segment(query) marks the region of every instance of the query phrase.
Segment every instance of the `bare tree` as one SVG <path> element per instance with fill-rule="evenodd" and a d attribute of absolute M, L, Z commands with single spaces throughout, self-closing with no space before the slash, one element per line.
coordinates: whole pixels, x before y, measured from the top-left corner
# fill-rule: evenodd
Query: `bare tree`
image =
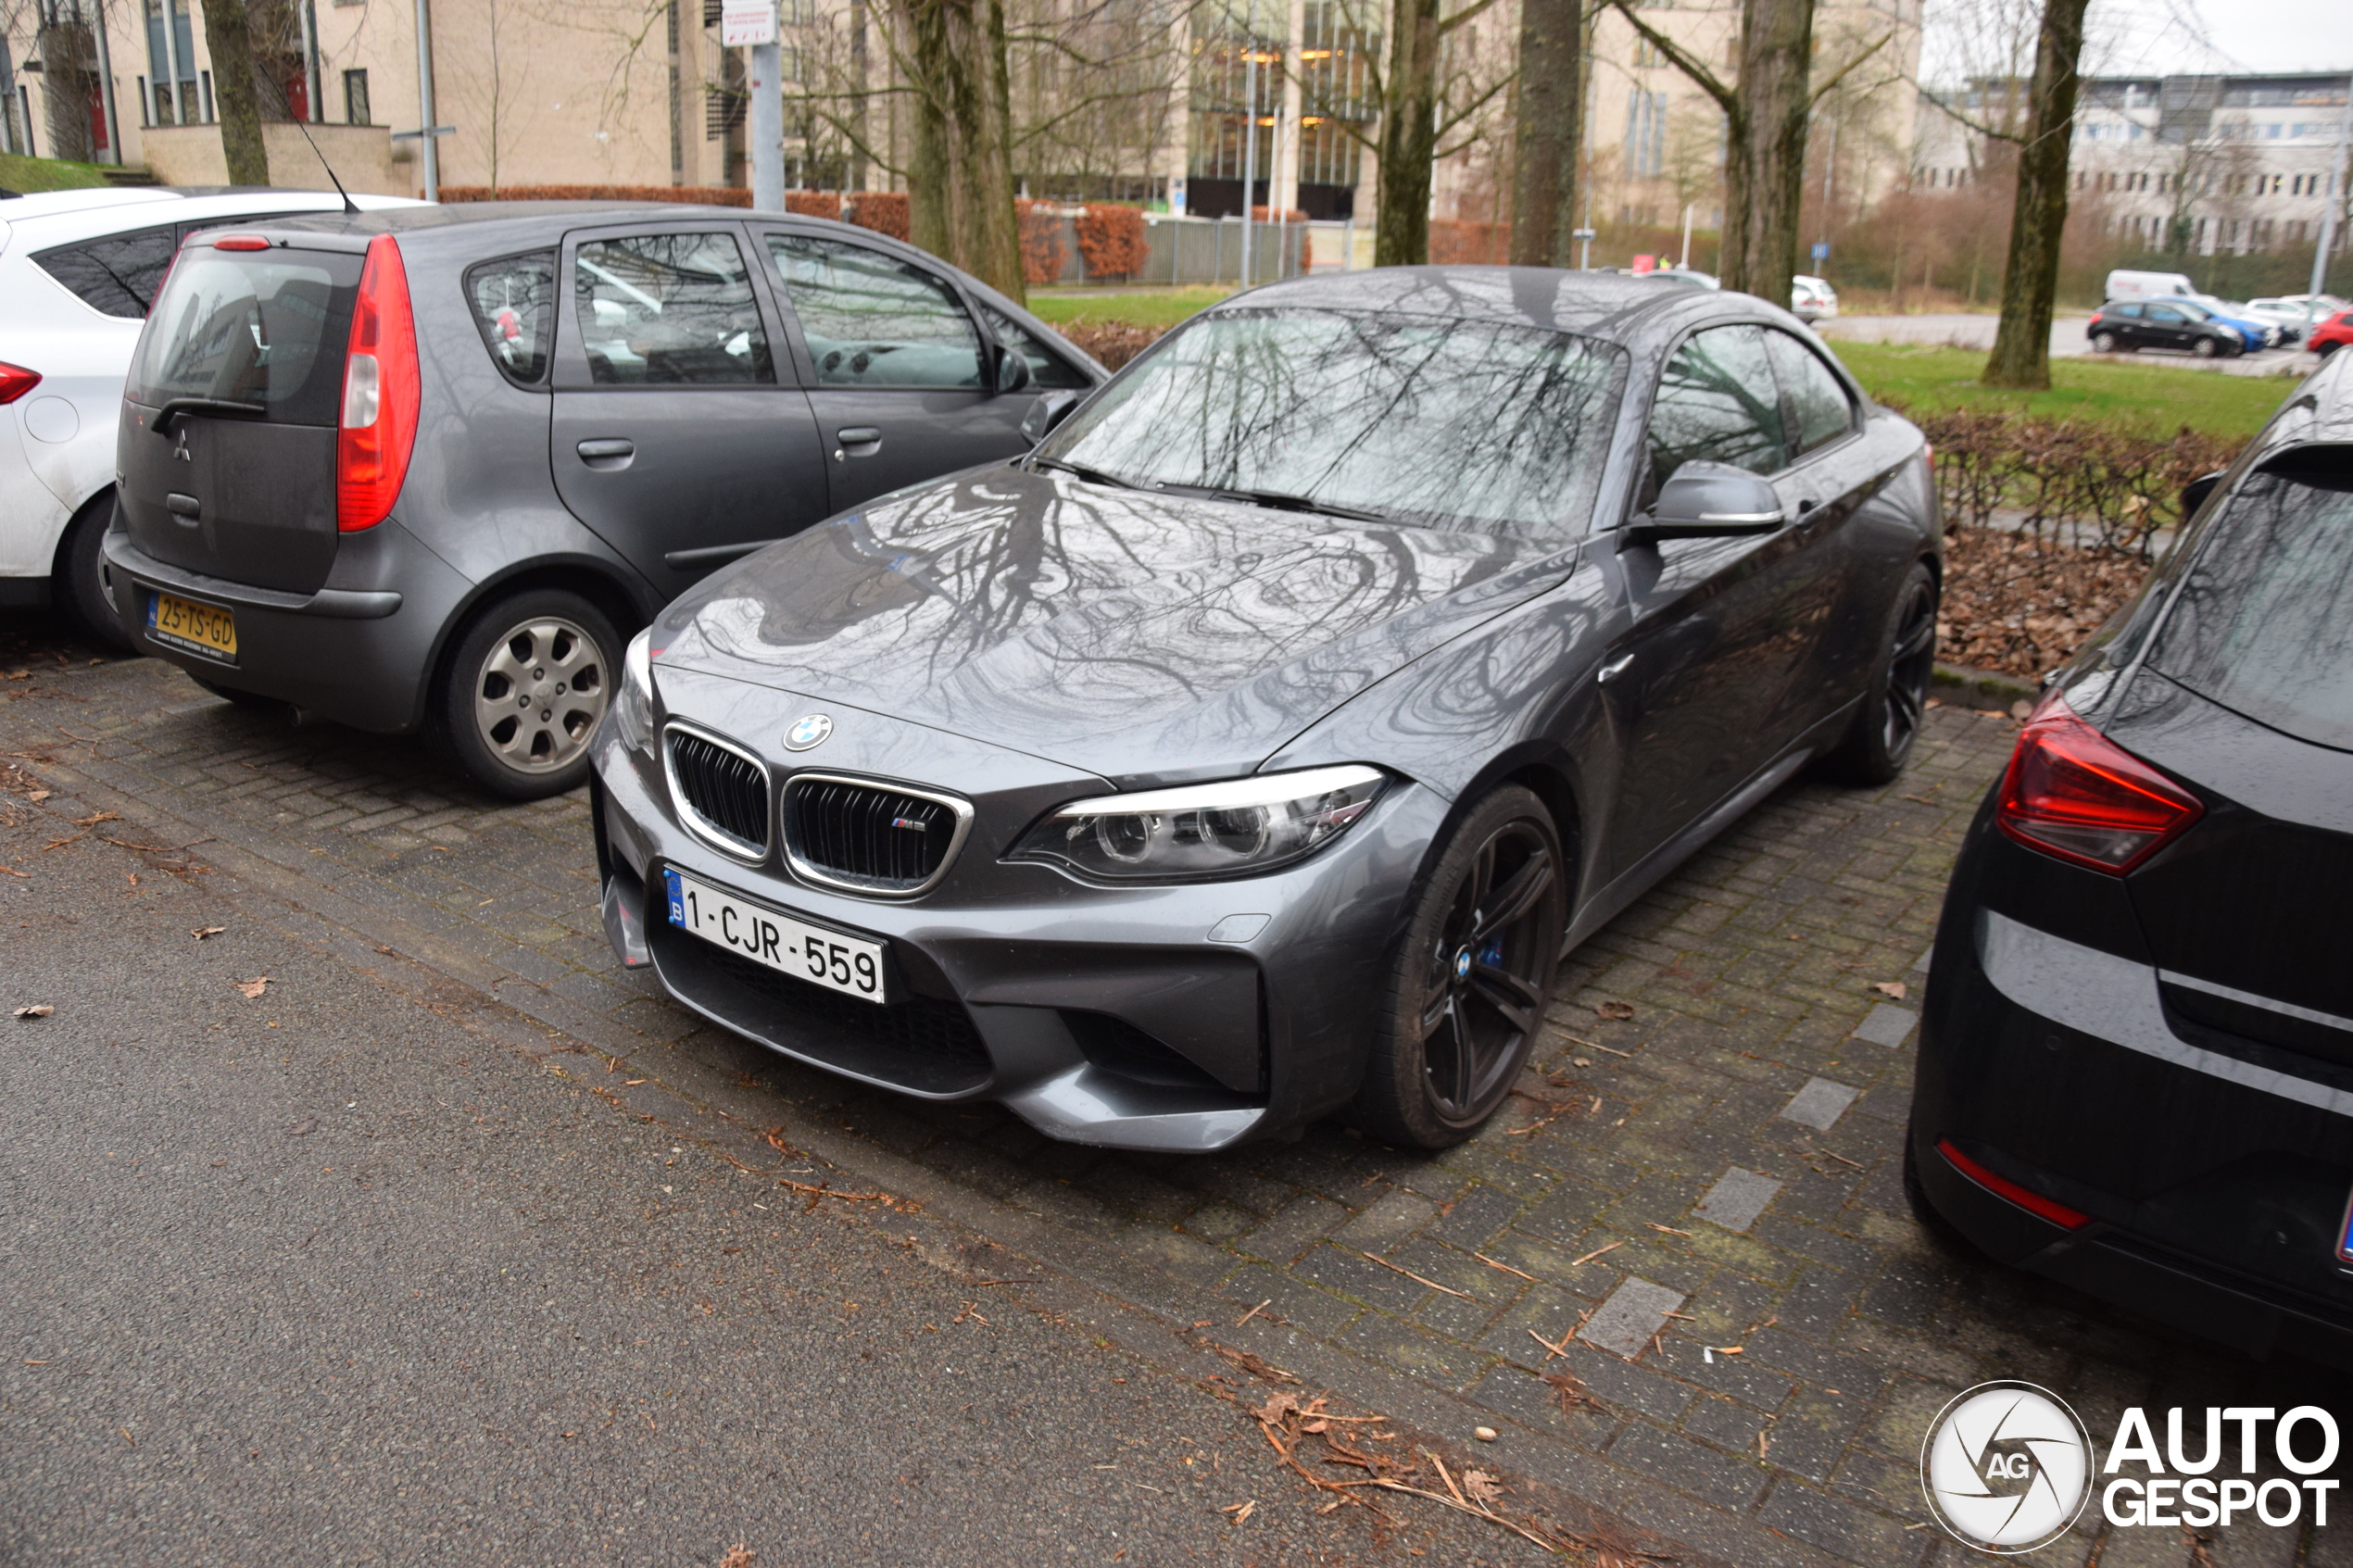
<path fill-rule="evenodd" d="M 1610 0 L 1631 25 L 1682 73 L 1717 101 L 1727 121 L 1726 208 L 1719 265 L 1725 285 L 1778 302 L 1787 302 L 1797 258 L 1808 118 L 1816 103 L 1890 41 L 1893 31 L 1862 47 L 1818 85 L 1809 86 L 1815 0 L 1743 0 L 1737 85 L 1729 85 L 1704 61 L 1640 17 L 1631 0 Z"/>
<path fill-rule="evenodd" d="M 1981 379 L 1988 386 L 2039 390 L 2050 386 L 2048 351 L 2062 239 L 2068 210 L 2068 177 L 2087 0 L 2045 0 L 2037 46 L 2026 128 L 2019 147 L 2016 192 L 1999 321 L 1994 345 Z"/>
<path fill-rule="evenodd" d="M 902 45 L 893 50 L 912 98 L 914 135 L 906 170 L 912 241 L 1015 298 L 1026 297 L 1013 177 L 1009 69 L 1002 0 L 896 0 Z"/>
<path fill-rule="evenodd" d="M 261 130 L 261 106 L 255 83 L 254 56 L 248 31 L 245 0 L 202 0 L 206 36 L 212 67 L 215 99 L 229 183 L 263 186 L 270 184 L 269 162 Z"/>
<path fill-rule="evenodd" d="M 1522 0 L 1518 56 L 1511 260 L 1517 265 L 1567 267 L 1574 254 L 1582 133 L 1585 14 L 1581 0 Z"/>

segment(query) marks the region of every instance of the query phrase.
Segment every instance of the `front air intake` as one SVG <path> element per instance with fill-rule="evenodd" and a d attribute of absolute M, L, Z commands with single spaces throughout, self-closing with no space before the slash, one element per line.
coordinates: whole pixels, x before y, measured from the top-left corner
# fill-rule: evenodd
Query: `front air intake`
<path fill-rule="evenodd" d="M 670 782 L 685 824 L 698 836 L 738 858 L 764 858 L 771 839 L 770 784 L 767 771 L 757 759 L 711 736 L 673 725 L 666 734 L 665 757 Z"/>
<path fill-rule="evenodd" d="M 812 881 L 849 891 L 893 897 L 909 897 L 925 890 L 944 875 L 964 836 L 972 816 L 970 805 L 954 797 L 836 775 L 802 773 L 786 782 L 782 816 L 786 857 L 795 872 Z"/>

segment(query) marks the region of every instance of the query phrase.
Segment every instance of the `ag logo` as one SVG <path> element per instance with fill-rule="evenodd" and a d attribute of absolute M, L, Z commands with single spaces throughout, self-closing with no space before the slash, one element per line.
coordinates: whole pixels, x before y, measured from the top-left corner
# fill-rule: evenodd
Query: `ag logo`
<path fill-rule="evenodd" d="M 2033 1551 L 2064 1533 L 2080 1514 L 2090 1496 L 2092 1461 L 2088 1433 L 2071 1410 L 2055 1395 L 2030 1383 L 2005 1381 L 1980 1385 L 1957 1397 L 1935 1417 L 1922 1447 L 1923 1490 L 1941 1524 L 1966 1544 L 1997 1554 Z"/>
<path fill-rule="evenodd" d="M 830 734 L 834 723 L 828 715 L 812 714 L 800 718 L 786 733 L 783 744 L 787 750 L 795 752 L 806 751 L 823 743 Z"/>

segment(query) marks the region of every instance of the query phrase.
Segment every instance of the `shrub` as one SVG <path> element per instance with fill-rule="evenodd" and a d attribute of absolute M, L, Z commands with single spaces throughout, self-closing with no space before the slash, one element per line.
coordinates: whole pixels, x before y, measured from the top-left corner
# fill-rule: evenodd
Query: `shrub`
<path fill-rule="evenodd" d="M 1265 222 L 1303 223 L 1309 220 L 1308 214 L 1302 209 L 1285 209 L 1277 212 L 1265 206 L 1256 206 L 1251 210 L 1253 221 Z"/>
<path fill-rule="evenodd" d="M 912 232 L 909 196 L 906 193 L 862 191 L 849 194 L 849 221 L 902 242 L 911 242 Z"/>
<path fill-rule="evenodd" d="M 1037 284 L 1053 282 L 1061 276 L 1068 256 L 1063 243 L 1062 215 L 1058 205 L 1048 201 L 1017 200 L 1015 204 L 1019 225 L 1024 282 Z"/>
<path fill-rule="evenodd" d="M 1088 278 L 1132 277 L 1142 271 L 1148 254 L 1145 221 L 1139 209 L 1122 206 L 1090 205 L 1083 209 L 1075 225 L 1078 248 Z"/>
<path fill-rule="evenodd" d="M 838 192 L 792 191 L 786 194 L 786 208 L 788 213 L 841 220 L 844 209 L 844 196 Z"/>
<path fill-rule="evenodd" d="M 608 185 L 584 184 L 580 185 L 510 185 L 495 188 L 484 186 L 441 186 L 438 193 L 441 203 L 500 201 L 639 201 L 749 207 L 751 199 L 749 190 L 728 187 Z"/>
<path fill-rule="evenodd" d="M 1432 265 L 1460 265 L 1502 264 L 1509 259 L 1509 230 L 1506 224 L 1463 221 L 1434 220 L 1429 223 L 1428 257 Z"/>
<path fill-rule="evenodd" d="M 1107 369 L 1116 370 L 1129 362 L 1169 329 L 1121 321 L 1092 322 L 1080 320 L 1061 325 L 1055 330 Z"/>

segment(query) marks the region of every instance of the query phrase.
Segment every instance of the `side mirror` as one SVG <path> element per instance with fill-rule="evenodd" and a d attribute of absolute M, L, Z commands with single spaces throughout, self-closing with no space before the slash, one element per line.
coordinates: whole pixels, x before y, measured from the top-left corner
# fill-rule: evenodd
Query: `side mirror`
<path fill-rule="evenodd" d="M 2194 517 L 2208 498 L 2219 485 L 2225 474 L 2219 470 L 2199 477 L 2185 486 L 2181 495 L 2181 520 L 2184 523 Z"/>
<path fill-rule="evenodd" d="M 1038 397 L 1025 416 L 1020 428 L 1024 438 L 1034 445 L 1041 441 L 1063 421 L 1081 401 L 1082 395 L 1075 391 L 1063 390 L 1048 393 Z"/>
<path fill-rule="evenodd" d="M 1018 392 L 1029 386 L 1033 378 L 1027 359 L 1021 353 L 999 344 L 995 348 L 991 391 L 1000 395 Z"/>
<path fill-rule="evenodd" d="M 1680 465 L 1665 483 L 1650 514 L 1635 516 L 1622 532 L 1622 541 L 1627 546 L 1671 538 L 1731 536 L 1771 533 L 1783 525 L 1787 518 L 1778 494 L 1767 481 L 1746 470 L 1713 461 L 1692 460 Z"/>

